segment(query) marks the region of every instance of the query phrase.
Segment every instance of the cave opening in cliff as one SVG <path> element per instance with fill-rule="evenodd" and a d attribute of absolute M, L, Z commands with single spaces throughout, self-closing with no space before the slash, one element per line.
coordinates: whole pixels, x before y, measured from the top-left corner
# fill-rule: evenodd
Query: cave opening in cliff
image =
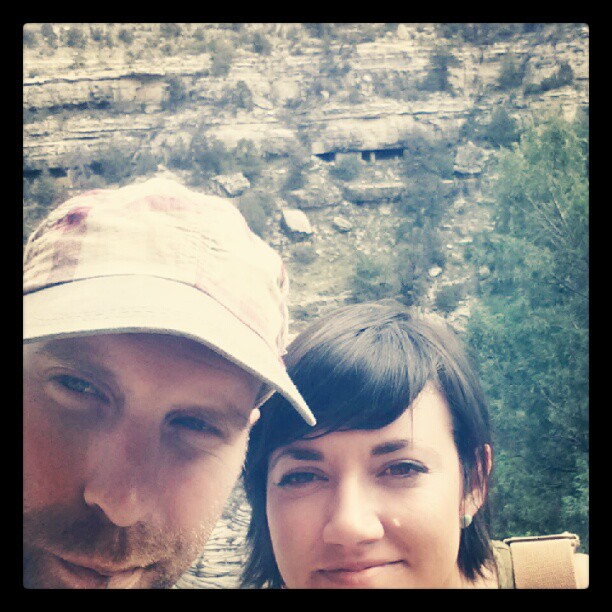
<path fill-rule="evenodd" d="M 391 148 L 387 149 L 380 149 L 366 150 L 361 152 L 362 159 L 366 161 L 376 161 L 387 160 L 397 158 L 402 158 L 404 153 L 404 148 Z"/>

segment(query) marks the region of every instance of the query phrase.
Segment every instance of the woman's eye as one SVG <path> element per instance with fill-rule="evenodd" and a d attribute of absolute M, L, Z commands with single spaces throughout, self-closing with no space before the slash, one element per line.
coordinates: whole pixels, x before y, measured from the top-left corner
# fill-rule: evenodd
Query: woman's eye
<path fill-rule="evenodd" d="M 401 477 L 399 478 L 412 476 L 418 473 L 426 472 L 425 466 L 412 462 L 401 462 L 390 465 L 386 468 L 381 475 L 384 476 Z"/>
<path fill-rule="evenodd" d="M 102 400 L 106 399 L 105 395 L 98 390 L 94 385 L 80 378 L 68 375 L 59 375 L 54 378 L 55 381 L 65 389 L 71 392 L 85 396 L 89 396 Z"/>
<path fill-rule="evenodd" d="M 323 477 L 311 472 L 294 472 L 283 476 L 277 484 L 280 487 L 297 487 L 310 484 L 315 482 L 324 480 Z"/>

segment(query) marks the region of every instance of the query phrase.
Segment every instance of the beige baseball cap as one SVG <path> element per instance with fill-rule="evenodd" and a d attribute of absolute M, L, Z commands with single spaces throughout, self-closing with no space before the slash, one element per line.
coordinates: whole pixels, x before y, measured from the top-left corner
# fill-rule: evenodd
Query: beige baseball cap
<path fill-rule="evenodd" d="M 287 275 L 280 256 L 251 230 L 237 208 L 229 200 L 193 191 L 174 181 L 158 178 L 116 189 L 97 189 L 80 194 L 55 208 L 28 239 L 24 254 L 23 342 L 107 333 L 162 333 L 182 336 L 200 342 L 266 383 L 258 401 L 260 406 L 274 391 L 281 393 L 310 425 L 317 423 L 314 416 L 288 375 L 282 360 L 288 338 Z"/>

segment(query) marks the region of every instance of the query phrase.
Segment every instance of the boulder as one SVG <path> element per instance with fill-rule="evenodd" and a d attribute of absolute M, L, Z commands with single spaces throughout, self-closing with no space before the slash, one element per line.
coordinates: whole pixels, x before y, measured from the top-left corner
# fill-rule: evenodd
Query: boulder
<path fill-rule="evenodd" d="M 237 173 L 229 175 L 220 175 L 214 176 L 211 180 L 211 187 L 218 195 L 231 198 L 236 197 L 244 193 L 250 186 L 249 180 L 241 173 Z"/>
<path fill-rule="evenodd" d="M 487 151 L 475 145 L 470 141 L 468 143 L 459 147 L 456 154 L 453 169 L 456 174 L 466 176 L 480 175 L 483 171 L 488 157 Z"/>
<path fill-rule="evenodd" d="M 352 223 L 344 217 L 340 216 L 334 216 L 332 223 L 333 227 L 338 231 L 343 233 L 350 232 L 353 227 Z"/>
<path fill-rule="evenodd" d="M 406 186 L 404 182 L 398 181 L 397 182 L 375 183 L 345 186 L 344 191 L 345 198 L 351 202 L 356 203 L 364 203 L 382 201 L 392 201 L 400 199 L 406 192 Z"/>
<path fill-rule="evenodd" d="M 309 220 L 305 213 L 301 210 L 297 209 L 283 209 L 281 223 L 286 232 L 295 236 L 308 236 L 313 234 L 313 230 Z"/>
<path fill-rule="evenodd" d="M 341 203 L 343 199 L 340 189 L 330 184 L 326 184 L 321 186 L 310 186 L 306 188 L 293 191 L 287 196 L 296 207 L 301 209 L 320 208 L 331 206 L 335 206 Z"/>
<path fill-rule="evenodd" d="M 483 279 L 489 277 L 491 273 L 490 269 L 488 266 L 484 265 L 478 268 L 478 274 L 479 278 Z"/>

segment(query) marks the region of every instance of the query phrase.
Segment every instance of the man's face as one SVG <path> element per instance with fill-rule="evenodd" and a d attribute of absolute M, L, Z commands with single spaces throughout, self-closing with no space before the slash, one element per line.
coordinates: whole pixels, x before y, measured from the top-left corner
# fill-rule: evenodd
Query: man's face
<path fill-rule="evenodd" d="M 252 376 L 195 342 L 170 336 L 146 334 L 119 334 L 46 341 L 24 347 L 24 586 L 31 588 L 168 588 L 174 583 L 204 547 L 239 473 L 243 461 L 249 429 L 259 412 L 252 409 L 261 383 Z"/>

